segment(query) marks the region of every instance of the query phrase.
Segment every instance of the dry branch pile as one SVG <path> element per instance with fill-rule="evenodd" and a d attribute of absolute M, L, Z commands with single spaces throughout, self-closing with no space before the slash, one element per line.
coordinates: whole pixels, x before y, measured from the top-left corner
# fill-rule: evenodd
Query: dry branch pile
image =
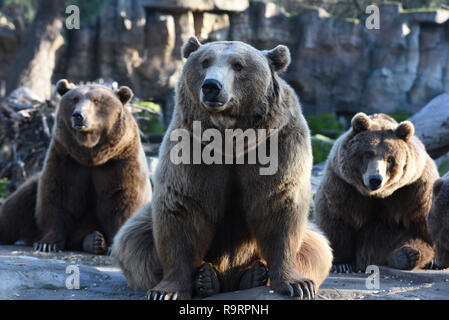
<path fill-rule="evenodd" d="M 15 190 L 22 182 L 42 168 L 46 151 L 51 139 L 51 131 L 50 129 L 53 124 L 56 104 L 50 101 L 43 101 L 35 94 L 31 91 L 25 88 L 18 88 L 2 101 L 0 103 L 0 178 L 7 178 L 10 182 L 8 186 L 9 191 Z"/>

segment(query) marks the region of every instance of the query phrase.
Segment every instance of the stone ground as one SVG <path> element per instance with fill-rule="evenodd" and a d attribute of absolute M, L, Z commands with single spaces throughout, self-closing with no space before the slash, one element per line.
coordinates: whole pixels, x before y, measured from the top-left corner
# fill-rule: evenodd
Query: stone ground
<path fill-rule="evenodd" d="M 136 292 L 128 288 L 124 277 L 110 257 L 100 256 L 77 252 L 41 253 L 33 252 L 30 247 L 20 246 L 0 246 L 0 299 L 73 299 L 77 300 L 128 299 L 145 299 L 145 292 Z M 331 273 L 319 290 L 318 299 L 359 300 L 386 299 L 429 300 L 440 299 L 449 300 L 449 269 L 436 271 L 431 270 L 417 271 L 402 271 L 380 267 L 380 286 L 378 290 L 366 289 L 366 280 L 369 274 L 360 273 L 348 274 L 339 274 Z M 247 290 L 219 294 L 209 298 L 214 300 L 267 299 L 278 300 L 287 298 L 275 294 L 267 287 L 260 287 Z M 71 265 L 79 266 L 80 282 L 80 290 L 70 290 L 66 288 L 67 277 L 73 276 L 74 272 L 67 268 Z"/>

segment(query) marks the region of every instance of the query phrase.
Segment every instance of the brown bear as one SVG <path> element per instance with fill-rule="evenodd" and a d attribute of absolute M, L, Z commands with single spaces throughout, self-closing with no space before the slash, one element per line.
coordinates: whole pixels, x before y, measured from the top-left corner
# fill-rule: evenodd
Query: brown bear
<path fill-rule="evenodd" d="M 438 175 L 435 164 L 426 151 L 424 146 L 414 134 L 414 127 L 411 122 L 405 121 L 398 124 L 395 120 L 384 114 L 376 114 L 369 116 L 363 113 L 358 113 L 352 119 L 351 128 L 336 141 L 329 155 L 322 183 L 316 192 L 315 201 L 317 222 L 329 239 L 334 253 L 333 271 L 343 272 L 364 270 L 369 265 L 385 265 L 399 269 L 413 269 L 422 268 L 433 259 L 434 253 L 430 236 L 427 230 L 426 218 L 432 203 L 432 186 Z"/>
<path fill-rule="evenodd" d="M 311 195 L 311 177 L 312 159 L 310 134 L 295 93 L 278 75 L 290 64 L 290 54 L 287 47 L 280 45 L 271 50 L 260 51 L 244 43 L 236 41 L 225 41 L 202 44 L 193 36 L 183 46 L 182 55 L 187 59 L 176 88 L 176 105 L 172 121 L 163 140 L 159 155 L 159 162 L 154 177 L 153 201 L 139 210 L 119 231 L 115 238 L 111 253 L 120 265 L 131 287 L 138 290 L 148 290 L 148 299 L 188 299 L 195 293 L 203 297 L 222 291 L 230 291 L 266 284 L 269 278 L 271 288 L 282 294 L 313 299 L 319 286 L 327 276 L 331 267 L 332 255 L 327 239 L 307 221 L 309 202 Z M 187 161 L 209 150 L 210 144 L 196 143 L 195 122 L 214 136 L 214 142 L 224 140 L 232 145 L 235 141 L 226 139 L 226 132 L 257 128 L 275 133 L 260 138 L 255 146 L 247 143 L 243 152 L 222 153 L 219 147 L 211 152 L 217 161 L 210 163 L 204 160 L 178 163 L 172 158 L 179 142 L 172 137 L 176 132 L 183 131 L 187 149 Z M 277 148 L 277 170 L 262 174 L 263 161 L 237 163 L 236 158 L 247 157 L 251 152 Z M 231 159 L 231 163 L 219 163 L 222 158 Z"/>
<path fill-rule="evenodd" d="M 26 182 L 8 198 L 0 209 L 0 243 L 5 244 L 13 243 L 18 240 L 25 240 L 28 245 L 34 243 L 34 249 L 46 252 L 66 249 L 77 250 L 83 249 L 93 253 L 104 253 L 119 228 L 137 209 L 150 200 L 151 192 L 147 162 L 141 144 L 137 125 L 126 105 L 132 97 L 132 91 L 127 87 L 121 87 L 115 92 L 105 86 L 97 85 L 74 86 L 64 79 L 57 82 L 57 91 L 62 97 L 58 106 L 51 144 L 47 152 L 43 169 L 40 174 Z"/>
<path fill-rule="evenodd" d="M 442 177 L 435 181 L 433 188 L 433 201 L 431 209 L 428 216 L 428 228 L 436 248 L 435 256 L 436 255 L 434 268 L 449 268 L 449 173 L 447 173 Z"/>

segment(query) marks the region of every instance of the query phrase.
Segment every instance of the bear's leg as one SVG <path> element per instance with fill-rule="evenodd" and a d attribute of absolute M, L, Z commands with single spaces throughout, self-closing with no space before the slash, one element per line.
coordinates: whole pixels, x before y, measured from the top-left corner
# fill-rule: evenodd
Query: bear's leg
<path fill-rule="evenodd" d="M 15 192 L 11 194 L 0 208 L 0 244 L 12 244 L 19 240 L 25 240 L 26 244 L 30 245 L 40 237 L 40 232 L 36 224 L 35 215 L 37 191 L 38 186 L 39 176 L 37 175 L 32 177 L 22 184 Z"/>
<path fill-rule="evenodd" d="M 133 290 L 146 291 L 154 286 L 162 280 L 162 268 L 155 247 L 153 235 L 153 225 L 151 213 L 151 205 L 148 203 L 140 208 L 119 230 L 114 239 L 111 250 L 111 255 L 119 264 L 127 280 L 128 284 Z"/>
<path fill-rule="evenodd" d="M 356 233 L 354 229 L 344 221 L 341 217 L 346 214 L 353 213 L 355 217 L 363 214 L 360 210 L 367 210 L 367 206 L 362 197 L 358 195 L 357 191 L 343 181 L 334 173 L 327 169 L 325 179 L 315 195 L 316 220 L 319 227 L 323 231 L 330 243 L 334 256 L 332 272 L 350 272 L 354 271 L 356 261 L 355 256 L 357 241 L 355 237 Z"/>
<path fill-rule="evenodd" d="M 316 285 L 313 280 L 309 279 L 300 273 L 296 265 L 296 257 L 301 245 L 305 230 L 307 217 L 308 203 L 301 204 L 297 204 L 291 198 L 281 203 L 271 203 L 271 206 L 267 207 L 266 202 L 263 206 L 257 208 L 258 214 L 252 214 L 247 224 L 252 230 L 260 249 L 261 255 L 267 263 L 270 282 L 270 286 L 276 291 L 281 294 L 303 298 L 314 299 L 316 292 Z"/>
<path fill-rule="evenodd" d="M 423 268 L 434 259 L 434 251 L 432 247 L 427 243 L 420 239 L 414 239 L 408 241 L 392 253 L 388 261 L 389 266 L 393 267 L 393 268 L 405 270 L 419 269 Z"/>
<path fill-rule="evenodd" d="M 332 266 L 332 262 L 333 258 L 332 254 L 332 250 L 327 239 L 311 222 L 306 228 L 302 244 L 298 253 L 296 264 L 298 269 L 301 274 L 310 279 L 313 280 L 318 290 L 323 281 L 326 279 Z"/>
<path fill-rule="evenodd" d="M 97 196 L 96 203 L 96 212 L 100 227 L 103 232 L 107 247 L 111 246 L 114 236 L 127 219 L 143 205 L 147 202 L 148 198 L 145 194 L 151 192 L 148 178 L 149 177 L 143 176 L 138 166 L 131 161 L 117 161 L 109 165 L 107 169 L 92 170 L 92 179 Z"/>
<path fill-rule="evenodd" d="M 213 227 L 211 223 L 207 221 L 205 215 L 200 212 L 189 212 L 187 208 L 183 208 L 183 212 L 174 212 L 166 207 L 165 203 L 158 199 L 154 199 L 152 204 L 154 223 L 154 235 L 157 251 L 163 270 L 164 277 L 161 282 L 148 291 L 148 299 L 153 300 L 191 299 L 192 294 L 193 284 L 195 271 L 201 264 L 213 238 Z"/>

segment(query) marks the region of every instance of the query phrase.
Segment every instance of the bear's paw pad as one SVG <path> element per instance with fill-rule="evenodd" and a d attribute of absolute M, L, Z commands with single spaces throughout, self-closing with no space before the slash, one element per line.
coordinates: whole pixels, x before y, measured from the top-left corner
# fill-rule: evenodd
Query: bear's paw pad
<path fill-rule="evenodd" d="M 266 266 L 261 261 L 257 261 L 254 265 L 243 274 L 240 283 L 239 289 L 242 290 L 266 285 L 268 281 L 268 272 Z"/>
<path fill-rule="evenodd" d="M 391 260 L 391 264 L 393 268 L 404 270 L 408 270 L 412 269 L 416 266 L 419 259 L 419 251 L 410 247 L 405 246 L 395 251 L 392 256 Z"/>
<path fill-rule="evenodd" d="M 83 241 L 83 251 L 94 254 L 104 254 L 106 251 L 106 242 L 104 238 L 103 234 L 97 231 L 94 231 L 86 236 Z"/>
<path fill-rule="evenodd" d="M 211 296 L 220 292 L 220 283 L 217 275 L 212 265 L 208 263 L 204 263 L 198 270 L 194 282 L 194 291 L 196 295 L 203 298 Z"/>

